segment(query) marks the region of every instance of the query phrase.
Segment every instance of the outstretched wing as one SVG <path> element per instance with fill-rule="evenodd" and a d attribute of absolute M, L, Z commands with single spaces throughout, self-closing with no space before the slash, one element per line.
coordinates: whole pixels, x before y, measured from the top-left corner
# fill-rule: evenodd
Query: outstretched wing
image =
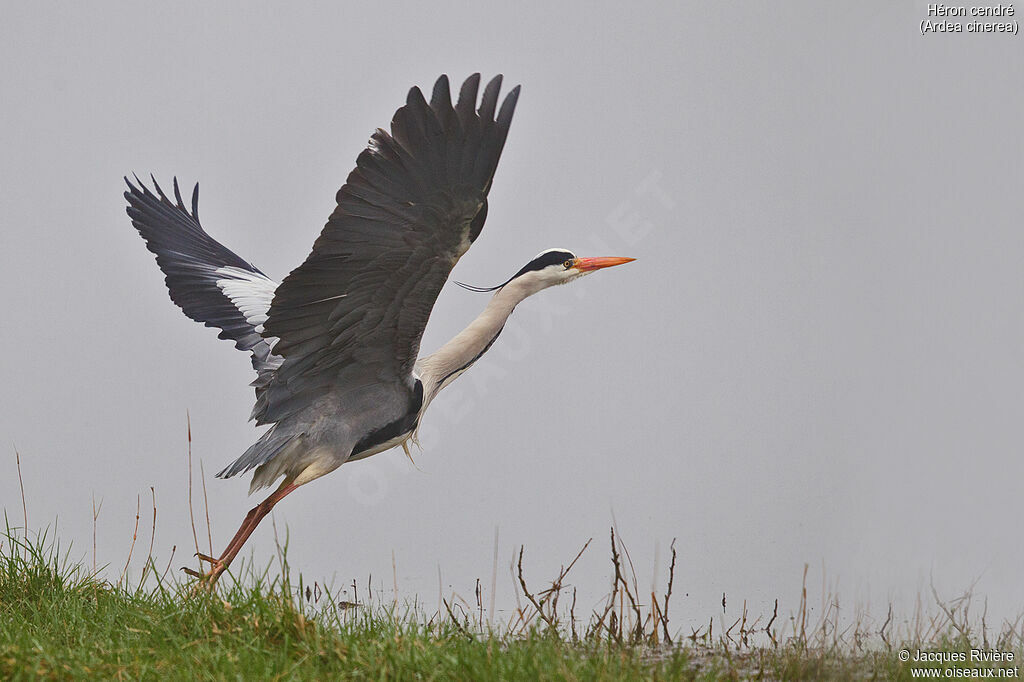
<path fill-rule="evenodd" d="M 495 116 L 502 77 L 497 75 L 486 87 L 477 110 L 478 73 L 463 83 L 457 103 L 453 108 L 446 75 L 436 81 L 429 105 L 418 88 L 411 88 L 405 105 L 395 113 L 389 133 L 378 128 L 336 197 L 338 204 L 305 262 L 285 279 L 275 293 L 263 334 L 280 339 L 273 350 L 285 359 L 258 400 L 253 414 L 260 423 L 281 420 L 330 390 L 390 382 L 412 388 L 412 371 L 424 329 L 437 297 L 452 268 L 480 233 L 486 214 L 486 198 L 507 135 L 520 89 L 510 91 Z"/>
<path fill-rule="evenodd" d="M 136 178 L 137 186 L 125 178 L 128 189 L 124 194 L 128 204 L 126 211 L 162 270 L 171 299 L 191 319 L 222 330 L 218 338 L 233 340 L 238 349 L 251 352 L 253 365 L 260 374 L 257 384 L 267 381 L 265 373 L 280 361 L 271 354 L 274 340 L 263 336 L 263 322 L 278 284 L 208 235 L 200 225 L 198 213 L 198 184 L 194 187 L 190 211 L 183 202 L 176 178 L 173 183 L 174 201 L 167 197 L 153 178 L 154 193 Z"/>

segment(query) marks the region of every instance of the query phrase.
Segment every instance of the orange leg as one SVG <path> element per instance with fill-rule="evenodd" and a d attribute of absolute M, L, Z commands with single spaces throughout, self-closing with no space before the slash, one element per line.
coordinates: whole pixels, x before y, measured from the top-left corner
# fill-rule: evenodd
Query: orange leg
<path fill-rule="evenodd" d="M 218 560 L 202 554 L 197 554 L 201 560 L 207 561 L 213 565 L 208 573 L 202 574 L 187 568 L 182 570 L 200 579 L 207 589 L 211 589 L 219 577 L 223 573 L 261 521 L 273 508 L 280 500 L 298 487 L 290 482 L 286 481 L 273 493 L 262 502 L 249 511 L 235 535 Z"/>

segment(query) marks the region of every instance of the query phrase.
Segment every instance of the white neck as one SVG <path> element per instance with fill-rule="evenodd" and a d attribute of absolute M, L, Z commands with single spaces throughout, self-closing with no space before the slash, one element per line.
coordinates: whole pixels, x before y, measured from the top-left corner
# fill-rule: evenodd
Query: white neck
<path fill-rule="evenodd" d="M 479 316 L 463 330 L 435 352 L 418 360 L 416 368 L 424 387 L 423 410 L 438 392 L 453 381 L 486 352 L 496 339 L 517 304 L 541 288 L 529 281 L 520 281 L 527 278 L 517 278 L 497 291 Z"/>

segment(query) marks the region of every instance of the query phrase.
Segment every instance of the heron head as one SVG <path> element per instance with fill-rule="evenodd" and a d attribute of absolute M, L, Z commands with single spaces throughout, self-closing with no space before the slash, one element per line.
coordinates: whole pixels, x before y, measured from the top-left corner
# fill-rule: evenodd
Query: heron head
<path fill-rule="evenodd" d="M 462 287 L 475 291 L 495 291 L 513 283 L 524 290 L 525 295 L 530 295 L 546 288 L 557 285 L 564 284 L 601 269 L 630 262 L 636 259 L 625 257 L 578 257 L 567 249 L 555 248 L 541 252 L 504 283 L 493 287 L 475 287 L 459 283 Z"/>

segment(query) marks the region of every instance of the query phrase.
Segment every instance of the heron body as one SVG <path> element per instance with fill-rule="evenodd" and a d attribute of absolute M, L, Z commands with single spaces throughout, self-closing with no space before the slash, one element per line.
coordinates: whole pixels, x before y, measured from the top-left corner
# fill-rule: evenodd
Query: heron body
<path fill-rule="evenodd" d="M 453 105 L 446 76 L 437 80 L 429 103 L 415 86 L 392 120 L 390 132 L 378 129 L 337 195 L 337 205 L 304 263 L 278 283 L 208 235 L 199 222 L 197 184 L 187 207 L 174 180 L 172 199 L 153 181 L 154 189 L 127 180 L 128 214 L 164 273 L 171 298 L 190 318 L 221 330 L 220 336 L 251 355 L 256 396 L 252 419 L 271 428 L 217 476 L 226 478 L 255 469 L 250 492 L 282 480 L 275 492 L 252 510 L 220 558 L 201 556 L 214 565 L 204 577 L 212 586 L 265 515 L 285 494 L 350 462 L 408 443 L 434 397 L 463 373 L 494 344 L 515 307 L 526 298 L 550 286 L 567 283 L 590 272 L 633 260 L 626 258 L 578 258 L 566 249 L 545 250 L 497 288 L 465 287 L 494 293 L 482 313 L 465 329 L 431 355 L 418 357 L 421 337 L 434 304 L 453 267 L 480 234 L 487 214 L 487 197 L 518 99 L 519 86 L 510 91 L 498 108 L 501 75 L 488 83 L 477 107 L 479 74 L 466 79 Z"/>

